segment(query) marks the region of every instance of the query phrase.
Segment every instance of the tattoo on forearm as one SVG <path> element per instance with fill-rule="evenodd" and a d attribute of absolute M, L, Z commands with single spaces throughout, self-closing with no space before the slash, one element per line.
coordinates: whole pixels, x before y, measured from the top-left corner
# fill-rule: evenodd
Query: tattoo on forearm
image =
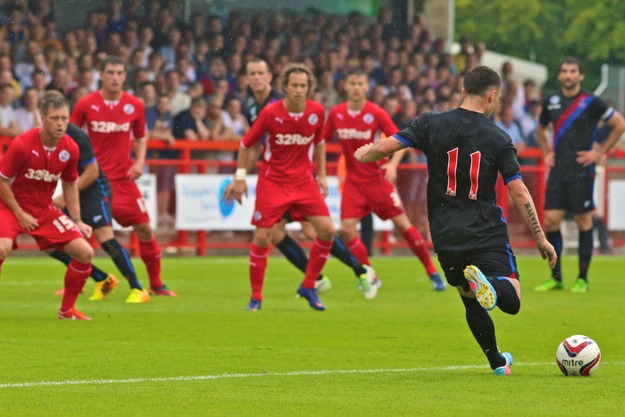
<path fill-rule="evenodd" d="M 525 207 L 528 216 L 530 228 L 534 234 L 535 235 L 541 233 L 541 228 L 538 219 L 534 210 L 531 204 L 530 203 L 526 203 L 524 207 Z"/>

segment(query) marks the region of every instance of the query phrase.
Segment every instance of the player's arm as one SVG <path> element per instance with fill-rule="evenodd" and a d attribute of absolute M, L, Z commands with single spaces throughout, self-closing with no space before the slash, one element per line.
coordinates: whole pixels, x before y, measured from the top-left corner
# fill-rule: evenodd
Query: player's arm
<path fill-rule="evenodd" d="M 144 135 L 144 137 L 135 140 L 133 149 L 135 156 L 135 160 L 132 165 L 127 174 L 127 177 L 132 180 L 136 180 L 142 175 L 145 163 L 146 156 L 147 150 L 147 139 Z"/>
<path fill-rule="evenodd" d="M 406 147 L 392 154 L 387 163 L 382 166 L 385 170 L 385 180 L 395 183 L 397 176 L 397 168 L 408 151 Z M 382 132 L 386 135 L 385 139 L 391 137 L 399 130 L 387 112 L 381 109 L 379 114 Z"/>
<path fill-rule="evenodd" d="M 24 230 L 31 231 L 35 229 L 39 226 L 37 219 L 23 210 L 17 201 L 6 177 L 0 176 L 0 197 L 6 206 L 11 210 L 18 220 L 19 224 Z"/>
<path fill-rule="evenodd" d="M 93 162 L 86 166 L 83 171 L 80 175 L 77 181 L 77 190 L 80 194 L 80 192 L 85 189 L 93 183 L 99 176 L 99 166 L 96 160 L 94 158 Z M 59 209 L 64 209 L 66 205 L 64 194 L 62 194 L 53 199 L 53 205 Z"/>
<path fill-rule="evenodd" d="M 576 162 L 585 166 L 587 166 L 593 163 L 598 163 L 604 155 L 612 149 L 618 142 L 625 131 L 625 119 L 616 110 L 606 122 L 607 126 L 611 128 L 608 137 L 601 143 L 595 143 L 590 151 L 581 151 L 577 153 Z"/>
<path fill-rule="evenodd" d="M 374 143 L 367 144 L 359 148 L 355 151 L 354 156 L 357 160 L 364 163 L 369 162 L 375 162 L 405 148 L 407 146 L 394 136 L 382 140 L 380 140 Z"/>
<path fill-rule="evenodd" d="M 314 146 L 313 156 L 316 166 L 316 170 L 317 174 L 316 179 L 319 186 L 324 197 L 328 196 L 328 191 L 326 161 L 326 147 L 325 140 Z"/>
<path fill-rule="evenodd" d="M 531 232 L 536 242 L 537 247 L 543 259 L 549 259 L 549 264 L 552 269 L 556 264 L 557 256 L 553 247 L 548 241 L 541 227 L 533 200 L 527 188 L 521 179 L 517 178 L 507 183 L 510 196 L 516 209 Z"/>
<path fill-rule="evenodd" d="M 71 219 L 75 222 L 81 232 L 86 238 L 90 238 L 92 232 L 92 228 L 84 223 L 81 218 L 81 214 L 79 200 L 79 195 L 77 181 L 70 182 L 66 181 L 62 181 L 63 194 L 65 198 L 67 209 Z"/>

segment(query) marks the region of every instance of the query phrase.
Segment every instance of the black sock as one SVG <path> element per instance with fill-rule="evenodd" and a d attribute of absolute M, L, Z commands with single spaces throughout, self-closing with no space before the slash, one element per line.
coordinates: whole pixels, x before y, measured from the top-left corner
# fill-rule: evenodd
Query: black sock
<path fill-rule="evenodd" d="M 579 231 L 579 246 L 578 250 L 579 264 L 579 277 L 587 281 L 587 275 L 591 260 L 593 252 L 593 229 L 585 231 Z"/>
<path fill-rule="evenodd" d="M 108 274 L 92 264 L 92 271 L 90 275 L 96 282 L 100 282 L 105 280 L 108 276 Z M 48 255 L 60 261 L 68 266 L 71 260 L 71 257 L 65 253 L 59 250 L 55 250 Z"/>
<path fill-rule="evenodd" d="M 556 281 L 560 282 L 562 281 L 561 270 L 561 265 L 562 243 L 562 235 L 560 230 L 553 232 L 547 232 L 546 235 L 547 239 L 553 246 L 555 250 L 557 257 L 556 265 L 552 270 L 552 276 Z"/>
<path fill-rule="evenodd" d="M 349 251 L 340 238 L 335 236 L 333 242 L 331 249 L 331 254 L 343 263 L 352 268 L 357 277 L 362 274 L 366 273 L 366 269 L 362 266 L 350 251 Z"/>
<path fill-rule="evenodd" d="M 601 217 L 593 217 L 593 230 L 596 230 L 600 245 L 600 250 L 603 254 L 609 252 L 610 248 L 607 228 L 606 227 Z"/>
<path fill-rule="evenodd" d="M 520 301 L 515 289 L 510 280 L 504 277 L 487 277 L 487 278 L 497 293 L 497 305 L 503 312 L 514 315 L 518 313 L 520 309 Z"/>
<path fill-rule="evenodd" d="M 361 226 L 361 240 L 365 246 L 367 250 L 369 256 L 372 256 L 372 252 L 373 230 L 373 218 L 371 213 L 368 214 L 360 220 Z"/>
<path fill-rule="evenodd" d="M 486 356 L 492 369 L 505 365 L 506 361 L 499 352 L 497 347 L 494 324 L 489 314 L 478 302 L 475 298 L 469 298 L 460 296 L 465 306 L 467 323 L 474 337 Z"/>
<path fill-rule="evenodd" d="M 279 242 L 276 246 L 284 255 L 290 263 L 291 263 L 302 272 L 306 272 L 307 267 L 308 263 L 308 259 L 303 249 L 286 233 L 285 236 L 281 242 Z"/>
<path fill-rule="evenodd" d="M 143 288 L 138 280 L 133 266 L 128 253 L 117 240 L 113 238 L 101 244 L 102 247 L 112 259 L 115 264 L 122 274 L 127 280 L 131 288 L 142 290 Z"/>

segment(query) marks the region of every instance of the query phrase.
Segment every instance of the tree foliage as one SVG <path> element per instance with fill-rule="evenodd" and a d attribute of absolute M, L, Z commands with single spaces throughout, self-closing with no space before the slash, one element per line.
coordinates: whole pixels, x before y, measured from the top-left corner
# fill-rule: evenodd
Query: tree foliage
<path fill-rule="evenodd" d="M 456 34 L 458 38 L 463 35 L 468 35 L 475 40 L 486 42 L 487 49 L 548 65 L 551 78 L 555 77 L 555 69 L 564 56 L 573 55 L 582 59 L 588 68 L 586 80 L 590 83 L 598 83 L 598 68 L 602 63 L 625 64 L 625 0 L 565 0 L 555 1 L 533 0 L 514 1 L 504 0 L 493 0 L 486 2 L 479 0 L 456 0 Z"/>

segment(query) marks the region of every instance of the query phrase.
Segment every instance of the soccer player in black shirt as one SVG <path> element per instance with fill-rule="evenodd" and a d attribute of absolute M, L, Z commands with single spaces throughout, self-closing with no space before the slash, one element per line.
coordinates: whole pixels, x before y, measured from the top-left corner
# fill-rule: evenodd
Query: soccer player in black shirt
<path fill-rule="evenodd" d="M 362 162 L 374 162 L 404 147 L 415 147 L 427 155 L 429 177 L 427 189 L 428 211 L 432 240 L 448 282 L 457 288 L 465 307 L 468 325 L 487 358 L 496 375 L 509 375 L 512 362 L 510 352 L 500 353 L 497 346 L 493 321 L 487 311 L 497 306 L 507 314 L 515 314 L 520 310 L 521 292 L 515 258 L 510 247 L 507 226 L 500 207 L 496 205 L 495 187 L 499 173 L 503 178 L 515 206 L 531 231 L 541 255 L 554 265 L 556 260 L 555 250 L 547 240 L 540 226 L 532 198 L 522 180 L 514 146 L 509 136 L 488 119 L 501 96 L 501 83 L 499 75 L 489 67 L 479 66 L 467 72 L 464 79 L 463 102 L 459 109 L 437 114 L 427 113 L 412 121 L 407 127 L 390 138 L 359 148 L 354 156 Z"/>
<path fill-rule="evenodd" d="M 562 61 L 558 74 L 558 79 L 561 85 L 561 91 L 545 98 L 537 129 L 537 133 L 546 164 L 551 167 L 547 184 L 545 202 L 545 226 L 548 240 L 555 248 L 559 257 L 562 250 L 562 236 L 560 230 L 560 223 L 568 211 L 572 213 L 579 230 L 579 276 L 571 291 L 577 293 L 584 293 L 588 291 L 587 276 L 593 250 L 593 218 L 594 204 L 593 199 L 594 167 L 601 157 L 613 147 L 625 130 L 625 122 L 622 116 L 602 100 L 580 86 L 584 77 L 583 65 L 577 58 L 569 57 Z M 560 261 L 552 269 L 552 278 L 534 289 L 537 292 L 563 289 Z M 606 140 L 600 143 L 594 141 L 594 132 L 600 120 L 612 130 Z"/>
<path fill-rule="evenodd" d="M 110 203 L 111 193 L 109 182 L 96 161 L 89 136 L 76 125 L 69 123 L 67 133 L 79 147 L 80 151 L 78 171 L 80 175 L 78 182 L 78 188 L 80 195 L 81 219 L 87 224 L 92 227 L 94 236 L 122 273 L 129 283 L 131 291 L 125 302 L 132 303 L 138 303 L 147 302 L 150 298 L 149 292 L 145 291 L 138 280 L 129 255 L 125 248 L 115 239 L 112 228 L 112 211 Z M 93 265 L 91 276 L 97 283 L 92 296 L 88 300 L 95 301 L 103 300 L 118 284 L 118 280 L 114 275 L 106 273 Z M 70 261 L 69 256 L 62 251 L 56 250 L 49 255 L 68 265 Z M 54 199 L 54 205 L 63 210 L 65 204 L 63 194 Z M 63 289 L 56 293 L 62 295 Z"/>

